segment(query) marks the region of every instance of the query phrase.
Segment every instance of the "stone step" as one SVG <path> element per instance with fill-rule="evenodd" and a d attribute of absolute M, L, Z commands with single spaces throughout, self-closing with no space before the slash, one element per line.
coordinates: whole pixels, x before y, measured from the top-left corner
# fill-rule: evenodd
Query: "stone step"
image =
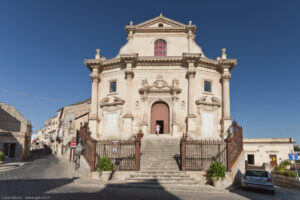
<path fill-rule="evenodd" d="M 160 173 L 162 174 L 138 174 L 129 176 L 132 178 L 135 177 L 147 178 L 147 177 L 151 178 L 150 177 L 154 179 L 157 178 L 187 178 L 185 177 L 191 178 L 190 176 L 181 174 L 173 175 L 175 174 L 166 174 Z"/>
<path fill-rule="evenodd" d="M 128 180 L 126 181 L 138 182 L 142 182 L 140 181 L 147 182 L 163 182 L 167 183 L 174 182 L 181 182 L 181 183 L 186 181 L 190 182 L 194 182 L 195 180 L 191 178 L 187 177 L 181 178 L 182 177 L 177 178 L 173 178 L 163 177 L 159 178 L 145 177 L 131 177 L 126 179 Z"/>
<path fill-rule="evenodd" d="M 177 170 L 178 171 L 168 171 L 156 170 L 158 171 L 154 170 L 156 171 L 152 170 L 147 170 L 149 171 L 140 171 L 135 175 L 161 175 L 176 176 L 185 175 L 185 173 L 181 171 Z"/>
<path fill-rule="evenodd" d="M 174 170 L 178 170 L 179 172 L 179 168 L 177 167 L 165 167 L 167 168 L 159 167 L 141 167 L 141 170 L 152 171 L 165 171 L 170 170 L 172 173 Z"/>
<path fill-rule="evenodd" d="M 166 175 L 159 175 L 161 176 L 153 175 L 132 175 L 127 179 L 138 179 L 138 180 L 142 179 L 146 179 L 153 180 L 153 179 L 158 180 L 166 179 L 171 180 L 195 180 L 192 177 L 188 176 L 180 175 L 176 176 Z"/>
<path fill-rule="evenodd" d="M 182 181 L 174 180 L 170 180 L 166 179 L 162 180 L 149 180 L 145 179 L 135 180 L 127 179 L 126 181 L 129 183 L 138 183 L 155 184 L 174 184 L 172 185 L 179 184 L 189 184 L 193 185 L 194 184 L 198 184 L 198 182 L 194 180 L 180 180 Z"/>

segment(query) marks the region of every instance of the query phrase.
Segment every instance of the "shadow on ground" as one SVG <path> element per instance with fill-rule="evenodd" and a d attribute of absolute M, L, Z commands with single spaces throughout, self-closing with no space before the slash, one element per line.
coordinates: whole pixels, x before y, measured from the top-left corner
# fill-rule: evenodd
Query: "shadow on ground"
<path fill-rule="evenodd" d="M 107 184 L 105 188 L 99 189 L 94 188 L 93 192 L 89 187 L 73 184 L 66 187 L 62 187 L 74 182 L 75 179 L 30 179 L 28 180 L 4 180 L 0 181 L 0 190 L 2 198 L 15 196 L 17 197 L 21 197 L 24 199 L 31 197 L 43 199 L 59 200 L 64 199 L 68 200 L 73 199 L 87 200 L 92 199 L 103 199 L 107 200 L 111 199 L 118 200 L 132 200 L 139 199 L 144 200 L 157 199 L 174 200 L 178 200 L 179 198 L 165 190 L 157 181 L 151 184 L 151 188 L 146 188 L 149 187 L 149 183 L 145 182 L 134 183 L 116 184 Z M 135 187 L 138 183 L 139 187 Z"/>

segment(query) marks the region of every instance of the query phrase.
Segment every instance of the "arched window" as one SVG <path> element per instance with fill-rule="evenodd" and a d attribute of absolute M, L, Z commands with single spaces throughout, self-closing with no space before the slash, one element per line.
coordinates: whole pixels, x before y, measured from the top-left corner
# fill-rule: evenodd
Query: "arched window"
<path fill-rule="evenodd" d="M 154 56 L 166 56 L 167 54 L 167 45 L 166 41 L 159 39 L 160 40 L 156 40 L 154 46 Z"/>

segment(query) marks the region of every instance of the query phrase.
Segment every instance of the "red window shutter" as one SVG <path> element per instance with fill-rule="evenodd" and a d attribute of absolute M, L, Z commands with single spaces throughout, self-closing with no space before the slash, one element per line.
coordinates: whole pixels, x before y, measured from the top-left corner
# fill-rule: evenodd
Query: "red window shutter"
<path fill-rule="evenodd" d="M 166 56 L 167 54 L 167 45 L 166 41 L 162 40 L 157 40 L 156 42 L 155 40 L 154 49 L 154 56 Z"/>

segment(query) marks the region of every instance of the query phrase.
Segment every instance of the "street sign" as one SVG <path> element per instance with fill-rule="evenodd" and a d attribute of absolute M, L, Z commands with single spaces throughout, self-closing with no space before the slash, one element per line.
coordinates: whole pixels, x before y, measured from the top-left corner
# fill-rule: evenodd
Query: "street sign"
<path fill-rule="evenodd" d="M 76 151 L 82 151 L 82 145 L 80 144 L 79 143 L 76 147 Z"/>
<path fill-rule="evenodd" d="M 76 142 L 71 142 L 71 146 L 72 148 L 76 148 Z"/>
<path fill-rule="evenodd" d="M 287 155 L 289 155 L 289 160 L 298 160 L 298 153 L 292 153 Z"/>
<path fill-rule="evenodd" d="M 116 140 L 112 141 L 112 144 L 110 145 L 114 146 L 118 146 L 116 147 L 120 146 L 120 141 Z"/>
<path fill-rule="evenodd" d="M 117 147 L 113 147 L 112 152 L 113 154 L 117 154 L 118 148 Z"/>

